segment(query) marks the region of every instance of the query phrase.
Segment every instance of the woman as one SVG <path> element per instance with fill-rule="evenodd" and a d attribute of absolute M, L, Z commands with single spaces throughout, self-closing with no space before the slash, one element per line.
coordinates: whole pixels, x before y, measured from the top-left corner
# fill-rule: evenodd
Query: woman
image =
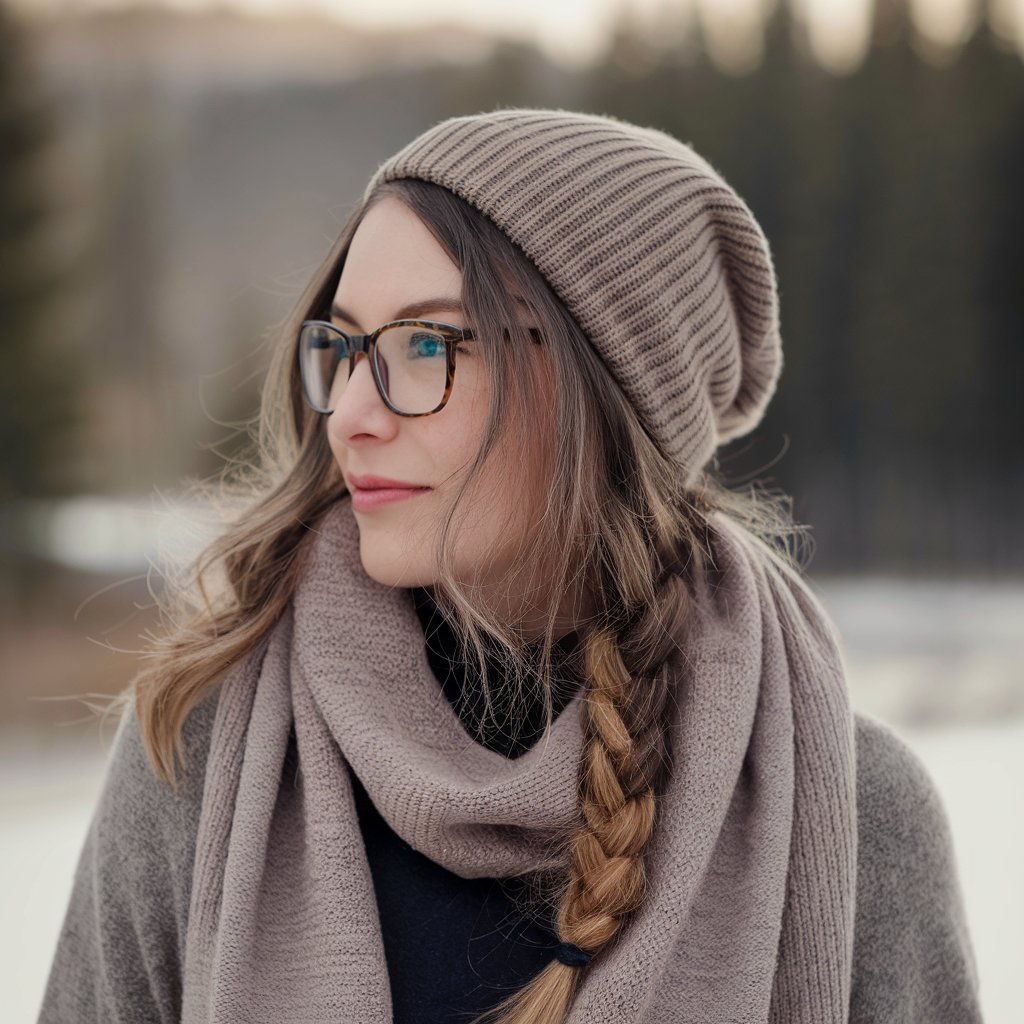
<path fill-rule="evenodd" d="M 978 1021 L 977 983 L 944 810 L 920 763 L 891 731 L 850 710 L 838 638 L 786 544 L 799 535 L 781 498 L 733 493 L 715 480 L 713 451 L 758 423 L 781 371 L 776 283 L 767 242 L 745 203 L 693 149 L 658 131 L 605 117 L 554 110 L 506 109 L 440 122 L 385 162 L 301 300 L 271 369 L 260 426 L 269 476 L 196 568 L 203 599 L 161 640 L 130 691 L 105 787 L 83 850 L 40 1020 L 633 1022 L 638 1021 Z"/>

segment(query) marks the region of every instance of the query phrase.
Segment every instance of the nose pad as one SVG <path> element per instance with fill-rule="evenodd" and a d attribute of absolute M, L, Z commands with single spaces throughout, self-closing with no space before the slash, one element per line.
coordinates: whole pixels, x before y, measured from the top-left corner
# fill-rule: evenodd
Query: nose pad
<path fill-rule="evenodd" d="M 375 391 L 376 391 L 376 384 L 373 374 L 373 369 L 369 361 L 369 354 L 364 351 L 355 353 L 349 380 L 354 376 L 358 368 L 360 357 L 366 362 L 366 372 Z"/>
<path fill-rule="evenodd" d="M 349 388 L 350 382 L 355 376 L 359 366 L 359 360 L 361 356 L 368 361 L 369 357 L 366 352 L 356 352 L 350 374 L 345 368 L 345 378 L 340 374 L 336 375 L 335 390 L 333 396 L 332 409 L 337 407 L 338 403 Z M 373 375 L 372 367 L 367 362 L 366 371 L 370 379 L 370 386 L 375 394 L 379 394 Z M 346 364 L 348 359 L 344 359 L 342 365 Z"/>

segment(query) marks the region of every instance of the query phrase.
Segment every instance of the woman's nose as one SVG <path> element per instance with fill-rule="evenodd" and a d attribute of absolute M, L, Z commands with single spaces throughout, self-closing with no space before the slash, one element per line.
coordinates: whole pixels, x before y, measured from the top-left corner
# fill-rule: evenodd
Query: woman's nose
<path fill-rule="evenodd" d="M 381 404 L 368 355 L 364 352 L 356 352 L 354 359 L 354 364 L 350 374 L 347 360 L 343 360 L 339 365 L 332 390 L 332 409 L 337 413 L 342 404 L 350 405 L 355 402 L 361 405 L 365 401 L 374 399 Z"/>
<path fill-rule="evenodd" d="M 332 405 L 332 414 L 328 419 L 328 430 L 341 440 L 350 442 L 359 437 L 376 436 L 380 438 L 392 436 L 398 426 L 399 417 L 393 414 L 385 404 L 376 386 L 368 358 L 360 359 L 366 353 L 357 353 L 355 365 L 346 381 L 343 375 L 348 367 L 341 366 L 342 373 L 336 379 Z"/>

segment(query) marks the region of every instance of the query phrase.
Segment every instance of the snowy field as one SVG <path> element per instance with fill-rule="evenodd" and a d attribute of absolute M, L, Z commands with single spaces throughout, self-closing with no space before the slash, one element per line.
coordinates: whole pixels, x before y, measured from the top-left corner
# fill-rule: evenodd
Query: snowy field
<path fill-rule="evenodd" d="M 891 724 L 921 758 L 935 780 L 951 822 L 968 920 L 979 967 L 986 1024 L 1015 1024 L 1021 1018 L 1016 983 L 1024 953 L 1024 801 L 1024 585 L 922 585 L 883 580 L 823 582 L 818 589 L 843 634 L 855 707 Z M 6 737 L 0 747 L 0 830 L 0 908 L 5 925 L 0 934 L 0 985 L 5 994 L 5 1022 L 34 1022 L 70 890 L 72 875 L 102 779 L 106 746 L 114 731 L 110 727 L 86 749 L 71 749 L 41 737 Z"/>

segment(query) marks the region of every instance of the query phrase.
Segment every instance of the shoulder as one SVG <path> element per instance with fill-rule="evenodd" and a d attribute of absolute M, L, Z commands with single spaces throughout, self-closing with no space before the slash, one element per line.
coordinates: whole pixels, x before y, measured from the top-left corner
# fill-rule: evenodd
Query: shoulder
<path fill-rule="evenodd" d="M 860 838 L 869 840 L 869 852 L 895 856 L 902 861 L 912 852 L 931 861 L 949 854 L 949 831 L 945 809 L 933 780 L 920 758 L 892 727 L 858 712 L 855 716 L 856 730 L 856 784 Z"/>
<path fill-rule="evenodd" d="M 40 1024 L 110 1020 L 169 1023 L 179 1019 L 183 960 L 199 810 L 202 803 L 207 751 L 217 704 L 217 691 L 203 698 L 190 712 L 181 735 L 187 764 L 179 771 L 177 792 L 152 769 L 133 701 L 123 703 L 100 790 L 80 852 L 39 1015 Z"/>
<path fill-rule="evenodd" d="M 855 717 L 858 839 L 853 991 L 850 1024 L 878 1021 L 923 1021 L 937 1020 L 978 1021 L 976 962 L 967 930 L 951 832 L 946 810 L 935 783 L 920 758 L 893 728 L 859 712 Z"/>
<path fill-rule="evenodd" d="M 200 698 L 190 710 L 183 725 L 181 734 L 183 761 L 179 761 L 176 769 L 177 789 L 157 775 L 150 760 L 134 701 L 128 701 L 123 708 L 109 757 L 102 799 L 125 801 L 139 816 L 150 817 L 156 811 L 173 818 L 177 809 L 183 811 L 202 799 L 206 764 L 219 696 L 219 687 Z"/>
<path fill-rule="evenodd" d="M 199 813 L 202 805 L 206 763 L 219 694 L 219 688 L 207 694 L 190 710 L 181 732 L 184 763 L 177 766 L 177 790 L 157 774 L 151 764 L 133 699 L 125 703 L 108 758 L 104 779 L 91 824 L 89 841 L 112 884 L 124 887 L 125 891 L 171 900 L 179 927 L 186 921 Z"/>

